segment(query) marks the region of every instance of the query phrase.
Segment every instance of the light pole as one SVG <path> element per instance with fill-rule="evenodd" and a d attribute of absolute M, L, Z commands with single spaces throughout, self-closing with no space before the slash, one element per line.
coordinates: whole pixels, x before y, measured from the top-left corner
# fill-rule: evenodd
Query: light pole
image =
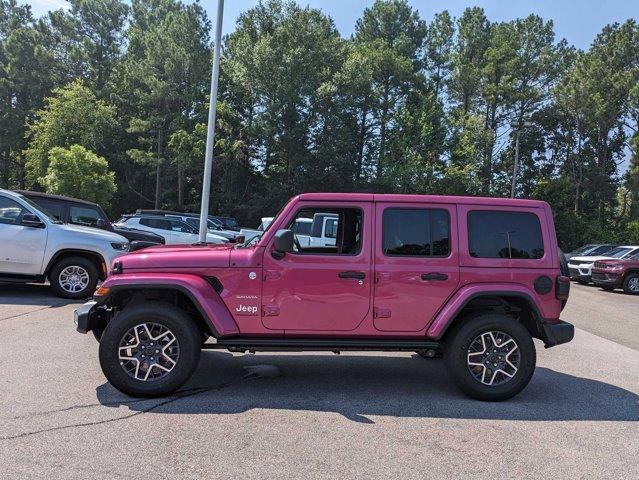
<path fill-rule="evenodd" d="M 207 233 L 209 202 L 215 131 L 217 96 L 219 75 L 220 53 L 223 12 L 224 6 L 224 0 L 218 0 L 213 63 L 212 70 L 212 78 L 211 83 L 206 146 L 204 172 L 203 178 L 199 232 L 199 243 L 205 243 L 207 239 L 206 235 Z"/>
<path fill-rule="evenodd" d="M 515 194 L 515 189 L 517 180 L 518 168 L 519 145 L 520 137 L 520 133 L 522 129 L 533 126 L 533 123 L 528 121 L 524 121 L 520 123 L 515 123 L 511 124 L 511 127 L 516 130 L 516 139 L 515 154 L 513 172 L 511 190 L 511 198 L 514 198 Z"/>

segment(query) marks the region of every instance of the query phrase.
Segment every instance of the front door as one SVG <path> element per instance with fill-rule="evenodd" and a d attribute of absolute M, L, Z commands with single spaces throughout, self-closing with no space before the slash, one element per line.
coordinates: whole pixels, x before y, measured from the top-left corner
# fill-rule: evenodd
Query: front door
<path fill-rule="evenodd" d="M 41 273 L 47 238 L 47 229 L 21 225 L 23 215 L 30 212 L 13 200 L 0 195 L 0 273 L 27 275 L 36 275 Z"/>
<path fill-rule="evenodd" d="M 374 308 L 374 326 L 381 331 L 416 332 L 424 329 L 455 290 L 459 282 L 456 216 L 456 206 L 446 204 L 376 203 L 375 277 Z"/>
<path fill-rule="evenodd" d="M 336 244 L 320 246 L 319 237 L 310 243 L 297 241 L 295 251 L 279 259 L 272 256 L 273 247 L 272 240 L 267 247 L 264 257 L 262 309 L 262 322 L 266 328 L 284 330 L 288 333 L 323 332 L 341 332 L 353 330 L 364 320 L 370 309 L 372 286 L 371 252 L 372 248 L 372 203 L 365 202 L 357 203 L 350 202 L 320 205 L 301 201 L 299 207 L 284 222 L 285 228 L 292 229 L 298 219 L 311 219 L 328 214 L 336 215 L 338 219 Z"/>

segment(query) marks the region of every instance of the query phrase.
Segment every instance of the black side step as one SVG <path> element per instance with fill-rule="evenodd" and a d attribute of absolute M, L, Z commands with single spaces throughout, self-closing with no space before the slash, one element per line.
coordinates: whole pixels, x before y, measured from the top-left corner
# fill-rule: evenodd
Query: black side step
<path fill-rule="evenodd" d="M 357 351 L 410 351 L 436 349 L 440 346 L 439 342 L 422 340 L 390 339 L 337 339 L 325 338 L 321 339 L 303 338 L 231 338 L 227 339 L 220 339 L 215 343 L 207 343 L 203 344 L 203 349 L 226 349 L 237 352 L 252 351 L 340 351 L 344 350 Z"/>

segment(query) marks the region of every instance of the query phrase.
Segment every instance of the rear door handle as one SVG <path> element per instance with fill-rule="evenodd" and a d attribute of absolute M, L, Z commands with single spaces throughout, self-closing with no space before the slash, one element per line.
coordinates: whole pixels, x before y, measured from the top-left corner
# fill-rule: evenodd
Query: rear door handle
<path fill-rule="evenodd" d="M 364 272 L 354 271 L 345 271 L 338 274 L 339 278 L 344 279 L 356 279 L 361 280 L 365 279 L 365 274 Z"/>
<path fill-rule="evenodd" d="M 424 280 L 429 280 L 444 281 L 448 279 L 448 275 L 446 274 L 441 273 L 437 272 L 429 272 L 431 273 L 427 273 L 421 274 L 421 279 Z"/>

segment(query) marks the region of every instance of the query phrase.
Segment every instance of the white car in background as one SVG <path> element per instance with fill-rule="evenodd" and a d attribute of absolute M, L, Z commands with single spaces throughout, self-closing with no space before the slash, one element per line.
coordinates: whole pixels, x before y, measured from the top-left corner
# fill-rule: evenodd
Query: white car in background
<path fill-rule="evenodd" d="M 199 235 L 197 229 L 185 222 L 179 219 L 166 216 L 157 216 L 139 215 L 123 215 L 115 224 L 115 225 L 143 230 L 158 234 L 164 238 L 166 244 L 193 244 L 199 242 Z M 228 239 L 212 233 L 206 233 L 207 243 L 218 244 L 228 243 Z"/>
<path fill-rule="evenodd" d="M 639 246 L 619 246 L 607 252 L 605 255 L 593 256 L 578 256 L 570 258 L 568 263 L 569 273 L 572 280 L 576 280 L 580 283 L 586 284 L 591 281 L 591 272 L 595 261 L 610 259 L 624 259 L 639 253 Z"/>
<path fill-rule="evenodd" d="M 79 299 L 89 297 L 94 293 L 98 281 L 105 278 L 114 259 L 128 251 L 130 242 L 124 237 L 112 232 L 84 226 L 65 224 L 21 194 L 5 190 L 0 190 L 0 281 L 44 283 L 47 279 L 56 294 L 64 298 Z"/>

